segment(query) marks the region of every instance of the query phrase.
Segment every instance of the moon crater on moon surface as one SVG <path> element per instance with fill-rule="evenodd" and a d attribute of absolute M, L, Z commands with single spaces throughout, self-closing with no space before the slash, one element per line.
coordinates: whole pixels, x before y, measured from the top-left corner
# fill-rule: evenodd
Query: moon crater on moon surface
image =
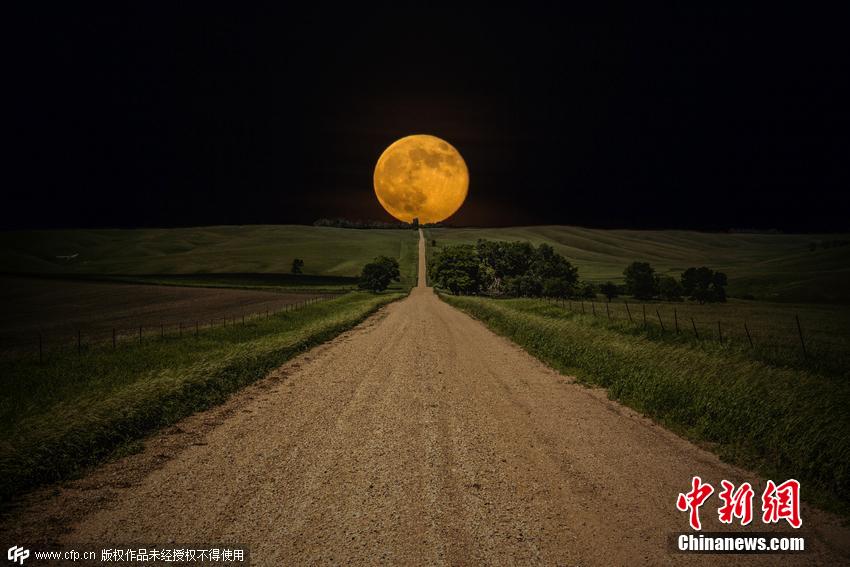
<path fill-rule="evenodd" d="M 430 135 L 413 135 L 399 139 L 388 147 L 379 158 L 374 173 L 374 188 L 379 202 L 394 217 L 405 222 L 410 222 L 417 217 L 420 223 L 433 223 L 442 221 L 456 212 L 464 202 L 468 191 L 469 176 L 465 162 L 458 151 L 446 141 Z"/>

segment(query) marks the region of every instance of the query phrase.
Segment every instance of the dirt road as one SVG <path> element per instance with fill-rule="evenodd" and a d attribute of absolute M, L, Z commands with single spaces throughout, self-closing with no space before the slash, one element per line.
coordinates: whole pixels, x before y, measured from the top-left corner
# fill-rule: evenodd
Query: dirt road
<path fill-rule="evenodd" d="M 555 372 L 477 322 L 440 301 L 424 283 L 424 265 L 420 268 L 420 287 L 356 329 L 290 363 L 219 408 L 194 416 L 149 441 L 143 453 L 106 466 L 31 512 L 69 527 L 62 542 L 237 542 L 248 545 L 255 565 L 333 564 L 452 565 L 503 564 L 598 565 L 717 563 L 717 557 L 669 554 L 666 541 L 669 533 L 687 530 L 686 514 L 675 511 L 675 495 L 687 489 L 692 474 L 719 485 L 719 479 L 759 481 L 756 476 L 733 467 L 625 408 Z M 723 563 L 841 563 L 833 547 L 841 530 L 831 516 L 805 507 L 803 533 L 812 552 L 796 559 L 785 556 L 724 556 Z M 719 529 L 714 504 L 701 511 L 706 532 Z"/>

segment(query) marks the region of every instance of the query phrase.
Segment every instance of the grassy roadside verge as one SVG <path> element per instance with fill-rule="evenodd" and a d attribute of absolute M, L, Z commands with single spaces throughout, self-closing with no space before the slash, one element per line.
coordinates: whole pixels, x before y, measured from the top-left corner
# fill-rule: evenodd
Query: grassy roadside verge
<path fill-rule="evenodd" d="M 610 397 L 650 416 L 672 430 L 695 441 L 709 442 L 720 457 L 778 480 L 794 477 L 802 482 L 806 499 L 824 508 L 846 515 L 850 512 L 850 428 L 850 385 L 846 380 L 813 374 L 802 370 L 771 366 L 730 352 L 695 348 L 691 345 L 657 341 L 593 324 L 585 315 L 565 313 L 555 306 L 543 307 L 533 300 L 500 300 L 442 295 L 444 301 L 469 313 L 559 371 L 576 375 L 583 382 L 606 387 Z"/>
<path fill-rule="evenodd" d="M 152 340 L 145 344 L 118 348 L 92 348 L 78 357 L 50 356 L 41 364 L 34 360 L 0 361 L 0 387 L 5 394 L 0 403 L 0 507 L 5 507 L 16 496 L 41 483 L 65 479 L 108 457 L 116 448 L 190 414 L 223 402 L 231 393 L 256 380 L 301 351 L 328 340 L 359 323 L 382 306 L 403 296 L 397 293 L 378 295 L 355 293 L 318 303 L 297 311 L 280 313 L 270 318 L 206 332 L 192 338 Z"/>

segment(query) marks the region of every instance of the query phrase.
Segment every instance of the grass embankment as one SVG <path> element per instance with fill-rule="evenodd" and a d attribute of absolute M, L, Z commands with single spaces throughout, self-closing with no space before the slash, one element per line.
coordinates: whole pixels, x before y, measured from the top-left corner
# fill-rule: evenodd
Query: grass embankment
<path fill-rule="evenodd" d="M 442 244 L 474 243 L 478 239 L 529 241 L 536 245 L 548 243 L 578 267 L 580 278 L 596 283 L 611 281 L 622 284 L 624 267 L 635 261 L 650 262 L 659 273 L 678 277 L 687 267 L 704 265 L 727 273 L 729 279 L 728 292 L 733 297 L 753 296 L 761 300 L 850 304 L 850 245 L 824 247 L 815 243 L 850 240 L 849 235 L 712 233 L 668 230 L 607 230 L 565 226 L 535 226 L 529 227 L 446 229 L 427 228 L 426 237 Z"/>
<path fill-rule="evenodd" d="M 408 289 L 415 284 L 418 233 L 414 230 L 363 230 L 290 225 L 252 225 L 157 229 L 96 229 L 9 231 L 0 233 L 0 263 L 3 273 L 85 277 L 132 276 L 137 283 L 176 283 L 180 285 L 213 285 L 257 288 L 303 286 L 321 285 L 325 289 L 350 287 L 351 280 L 331 281 L 320 278 L 352 278 L 358 276 L 364 265 L 380 254 L 399 260 L 402 282 L 393 286 L 399 289 Z M 304 278 L 287 277 L 294 258 L 304 259 Z"/>
<path fill-rule="evenodd" d="M 299 352 L 327 340 L 358 323 L 381 306 L 403 296 L 399 294 L 376 295 L 356 293 L 232 327 L 208 330 L 195 337 L 156 339 L 135 346 L 90 348 L 81 355 L 50 353 L 42 365 L 31 358 L 14 361 L 0 361 L 0 388 L 4 392 L 0 405 L 0 505 L 7 504 L 15 496 L 40 483 L 65 479 L 104 459 L 121 446 L 196 411 L 221 403 L 235 390 L 258 379 Z"/>
<path fill-rule="evenodd" d="M 564 373 L 575 374 L 580 381 L 605 387 L 611 397 L 643 413 L 690 439 L 710 442 L 717 453 L 726 460 L 756 470 L 779 481 L 794 477 L 802 482 L 806 498 L 826 508 L 845 514 L 850 513 L 850 435 L 850 385 L 844 377 L 832 377 L 797 369 L 777 367 L 749 358 L 733 348 L 713 343 L 692 344 L 658 334 L 654 336 L 612 327 L 587 315 L 572 314 L 555 305 L 537 300 L 497 300 L 443 295 L 444 300 L 483 321 L 496 332 L 505 335 L 537 357 Z"/>
<path fill-rule="evenodd" d="M 850 377 L 850 311 L 846 307 L 821 304 L 798 304 L 737 300 L 724 303 L 700 305 L 691 301 L 671 302 L 656 301 L 643 303 L 620 298 L 608 303 L 603 300 L 594 302 L 569 300 L 555 302 L 566 312 L 596 314 L 595 324 L 614 328 L 623 333 L 642 335 L 683 344 L 694 344 L 706 349 L 723 340 L 722 353 L 734 351 L 748 358 L 777 366 L 793 367 L 828 375 Z M 802 348 L 800 330 L 805 340 L 805 354 Z"/>

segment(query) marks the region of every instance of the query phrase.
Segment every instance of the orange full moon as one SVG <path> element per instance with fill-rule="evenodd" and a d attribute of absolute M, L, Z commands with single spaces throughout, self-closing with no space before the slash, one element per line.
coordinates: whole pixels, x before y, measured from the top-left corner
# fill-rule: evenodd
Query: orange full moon
<path fill-rule="evenodd" d="M 434 136 L 419 134 L 401 138 L 385 149 L 378 160 L 374 173 L 374 189 L 380 203 L 392 216 L 404 222 L 410 222 L 416 217 L 422 224 L 440 222 L 455 213 L 463 203 L 468 193 L 469 177 L 467 166 L 459 152 L 447 142 Z"/>

